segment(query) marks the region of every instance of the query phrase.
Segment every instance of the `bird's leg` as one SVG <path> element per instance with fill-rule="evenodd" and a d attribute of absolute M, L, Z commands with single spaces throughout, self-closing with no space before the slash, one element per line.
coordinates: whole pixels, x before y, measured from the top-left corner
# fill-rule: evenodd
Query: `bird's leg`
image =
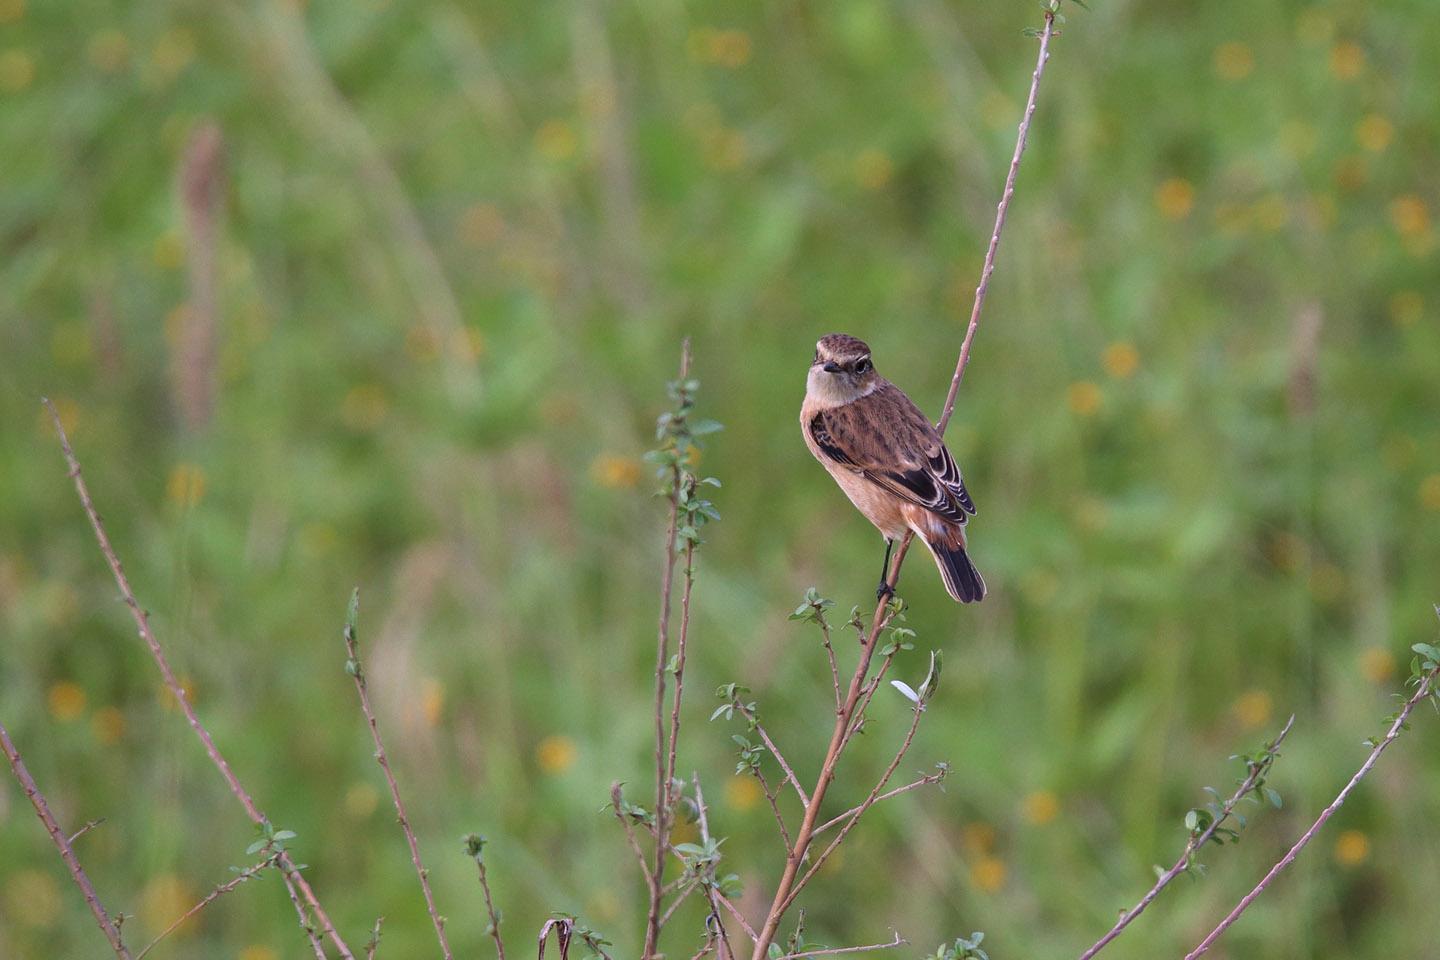
<path fill-rule="evenodd" d="M 886 538 L 887 547 L 883 563 L 879 585 L 876 592 L 877 601 L 883 602 L 894 595 L 894 590 L 888 583 L 889 564 L 894 540 Z"/>

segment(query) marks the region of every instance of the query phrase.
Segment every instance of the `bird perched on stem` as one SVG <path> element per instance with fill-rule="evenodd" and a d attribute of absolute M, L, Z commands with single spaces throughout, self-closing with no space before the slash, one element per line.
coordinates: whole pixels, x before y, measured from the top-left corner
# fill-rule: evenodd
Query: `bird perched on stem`
<path fill-rule="evenodd" d="M 985 583 L 966 553 L 965 523 L 976 511 L 957 464 L 936 429 L 905 393 L 876 372 L 867 343 L 846 334 L 830 334 L 818 340 L 800 418 L 806 444 L 857 508 L 885 537 L 887 545 L 878 598 L 891 593 L 886 578 L 893 543 L 912 529 L 933 555 L 949 595 L 961 603 L 981 600 L 986 592 Z"/>

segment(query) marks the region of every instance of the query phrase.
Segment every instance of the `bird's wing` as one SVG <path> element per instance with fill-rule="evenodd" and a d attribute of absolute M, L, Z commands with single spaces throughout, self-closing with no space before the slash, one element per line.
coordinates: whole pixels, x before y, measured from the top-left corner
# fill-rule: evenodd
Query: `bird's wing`
<path fill-rule="evenodd" d="M 821 411 L 806 426 L 817 448 L 830 462 L 850 469 L 900 498 L 928 509 L 947 521 L 962 525 L 976 511 L 953 458 L 929 422 L 899 390 L 888 384 L 881 389 L 894 394 L 879 397 L 880 391 L 846 405 Z"/>

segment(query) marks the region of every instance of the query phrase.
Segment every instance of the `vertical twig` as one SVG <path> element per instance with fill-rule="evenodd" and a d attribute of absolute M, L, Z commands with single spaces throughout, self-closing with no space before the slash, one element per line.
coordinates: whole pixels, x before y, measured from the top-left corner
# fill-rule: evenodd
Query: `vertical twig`
<path fill-rule="evenodd" d="M 644 947 L 640 958 L 647 960 L 656 955 L 660 926 L 663 880 L 668 843 L 671 788 L 667 762 L 665 716 L 666 669 L 669 657 L 669 629 L 678 529 L 681 470 L 678 462 L 671 466 L 671 491 L 669 517 L 665 542 L 665 562 L 662 576 L 661 607 L 658 622 L 655 703 L 655 804 L 654 851 L 652 864 L 646 872 L 649 900 Z M 691 358 L 689 338 L 683 344 L 680 372 L 681 383 L 688 377 Z"/>
<path fill-rule="evenodd" d="M 1027 142 L 1029 129 L 1036 106 L 1039 87 L 1044 70 L 1049 58 L 1049 43 L 1053 33 L 1055 13 L 1047 11 L 1045 15 L 1045 25 L 1039 36 L 1039 53 L 1034 71 L 1024 114 L 1018 130 L 1017 139 L 1001 200 L 998 205 L 994 227 L 983 266 L 981 279 L 976 290 L 971 316 L 941 417 L 937 423 L 937 429 L 943 434 L 953 412 L 960 384 L 969 361 L 971 347 L 993 272 L 996 254 L 1014 190 L 1017 174 Z"/>
<path fill-rule="evenodd" d="M 839 755 L 852 733 L 850 726 L 856 712 L 881 629 L 886 607 L 881 603 L 877 607 L 870 629 L 863 643 L 859 662 L 844 701 L 837 709 L 837 720 L 831 743 L 780 880 L 773 901 L 752 952 L 752 960 L 764 960 L 785 911 L 793 899 L 798 872 L 812 840 L 820 805 L 833 779 Z M 1018 129 L 1016 145 L 977 290 L 968 329 L 960 350 L 955 372 L 937 428 L 942 434 L 952 414 L 960 382 L 964 373 L 994 267 L 995 258 L 1036 104 L 1040 82 L 1049 57 L 1049 44 L 1054 32 L 1054 13 L 1046 10 L 1044 27 L 1039 36 L 1039 49 L 1025 112 Z M 893 590 L 912 538 L 908 532 L 895 554 L 887 582 Z"/>
<path fill-rule="evenodd" d="M 369 703 L 367 686 L 362 664 L 358 656 L 356 624 L 358 615 L 359 591 L 358 585 L 352 594 L 343 635 L 347 651 L 346 670 L 354 680 L 361 703 L 376 749 L 375 758 L 384 772 L 399 822 L 409 845 L 413 865 L 418 875 L 429 914 L 445 959 L 450 960 L 452 956 L 444 931 L 444 922 L 437 910 L 428 880 L 428 871 L 423 867 L 417 841 L 404 807 L 396 780 L 391 769 L 375 716 Z"/>
<path fill-rule="evenodd" d="M 707 931 L 712 923 L 718 933 L 721 948 L 718 954 L 720 960 L 734 960 L 735 955 L 719 911 L 719 906 L 721 902 L 731 909 L 740 924 L 753 939 L 754 933 L 744 919 L 717 890 L 715 884 L 711 883 L 704 888 L 711 907 L 711 917 L 707 922 Z M 698 773 L 692 773 L 692 781 L 695 791 L 697 818 L 703 843 L 708 845 L 711 839 L 708 823 L 708 810 L 701 787 Z M 713 880 L 713 864 L 711 880 Z"/>
<path fill-rule="evenodd" d="M 469 834 L 464 839 L 467 853 L 474 859 L 477 865 L 479 882 L 483 892 L 489 923 L 488 932 L 492 937 L 497 948 L 498 960 L 505 960 L 505 950 L 500 929 L 501 917 L 494 907 L 483 856 L 483 849 L 485 838 L 477 834 Z"/>
<path fill-rule="evenodd" d="M 131 955 L 123 943 L 120 932 L 100 902 L 95 890 L 72 848 L 71 841 L 60 828 L 50 809 L 3 724 L 0 722 L 0 744 L 13 772 L 42 822 L 70 872 L 73 880 L 80 889 L 89 908 L 116 955 L 123 960 L 131 960 Z"/>
<path fill-rule="evenodd" d="M 674 803 L 673 784 L 675 780 L 676 759 L 680 729 L 680 710 L 683 688 L 683 674 L 686 661 L 691 595 L 694 581 L 693 576 L 694 539 L 686 541 L 685 554 L 684 581 L 682 590 L 680 627 L 674 669 L 674 687 L 671 710 L 666 773 L 666 796 L 668 803 Z"/>
<path fill-rule="evenodd" d="M 102 520 L 89 494 L 78 463 L 54 406 L 48 399 L 43 399 L 54 421 L 71 478 L 125 603 L 129 607 L 140 636 L 145 641 L 166 685 L 182 709 L 191 728 L 200 740 L 209 758 L 218 769 L 252 821 L 259 826 L 267 821 L 219 751 L 208 731 L 200 722 L 183 688 L 176 678 L 148 622 L 148 614 L 141 608 L 125 575 L 121 563 L 106 534 Z M 352 958 L 353 954 L 337 932 L 307 881 L 299 872 L 289 853 L 282 851 L 276 860 L 316 956 L 324 960 L 324 951 L 305 914 L 306 908 L 314 912 L 322 931 L 344 958 Z"/>

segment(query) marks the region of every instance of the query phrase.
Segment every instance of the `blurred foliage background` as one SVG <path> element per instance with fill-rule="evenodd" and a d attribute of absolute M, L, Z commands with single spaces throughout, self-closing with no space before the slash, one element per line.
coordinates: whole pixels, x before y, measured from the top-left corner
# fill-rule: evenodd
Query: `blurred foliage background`
<path fill-rule="evenodd" d="M 917 0 L 755 4 L 345 0 L 0 3 L 0 715 L 66 826 L 106 817 L 78 846 L 91 877 L 137 947 L 241 864 L 253 832 L 161 686 L 94 544 L 38 398 L 54 398 L 142 603 L 226 756 L 291 845 L 353 947 L 383 913 L 382 957 L 438 955 L 344 665 L 340 629 L 351 586 L 362 586 L 361 643 L 391 753 L 458 952 L 488 956 L 481 898 L 459 836 L 478 830 L 513 951 L 521 952 L 552 909 L 578 913 L 630 956 L 639 950 L 641 883 L 605 802 L 614 779 L 645 796 L 663 513 L 644 454 L 685 336 L 693 337 L 701 414 L 723 422 L 700 468 L 724 481 L 699 567 L 683 768 L 699 770 L 747 911 L 759 912 L 784 856 L 753 783 L 733 777 L 732 728 L 706 723 L 717 684 L 748 683 L 794 762 L 814 771 L 834 716 L 818 635 L 785 620 L 810 585 L 848 607 L 871 602 L 881 542 L 804 450 L 795 419 L 815 338 L 840 330 L 870 341 L 880 369 L 937 416 L 964 329 L 1034 60 L 1035 4 Z M 1110 954 L 1175 957 L 1198 941 L 1350 777 L 1408 672 L 1409 643 L 1434 639 L 1440 586 L 1440 292 L 1434 211 L 1440 199 L 1440 13 L 1426 0 L 1103 2 L 1057 37 L 982 327 L 949 436 L 979 506 L 971 548 L 993 591 L 981 606 L 953 605 L 923 553 L 912 555 L 901 584 L 919 640 L 896 674 L 918 683 L 931 647 L 946 651 L 944 683 L 900 776 L 949 760 L 948 787 L 888 801 L 804 899 L 808 940 L 834 946 L 909 937 L 901 957 L 980 928 L 993 957 L 1073 957 L 1100 935 L 1183 847 L 1183 812 L 1234 781 L 1233 761 L 1298 716 L 1272 780 L 1286 807 L 1256 813 L 1240 847 L 1209 851 L 1207 879 L 1175 885 Z M 1440 729 L 1427 711 L 1296 865 L 1223 940 L 1216 956 L 1284 958 L 1424 956 L 1440 886 Z M 17 785 L 0 788 L 0 950 L 7 958 L 97 957 L 106 947 Z M 261 960 L 306 954 L 291 906 L 273 877 L 230 893 L 152 954 Z M 859 801 L 905 729 L 907 703 L 884 695 L 834 794 L 834 810 Z M 702 939 L 698 912 L 676 925 L 668 952 L 688 956 Z"/>

